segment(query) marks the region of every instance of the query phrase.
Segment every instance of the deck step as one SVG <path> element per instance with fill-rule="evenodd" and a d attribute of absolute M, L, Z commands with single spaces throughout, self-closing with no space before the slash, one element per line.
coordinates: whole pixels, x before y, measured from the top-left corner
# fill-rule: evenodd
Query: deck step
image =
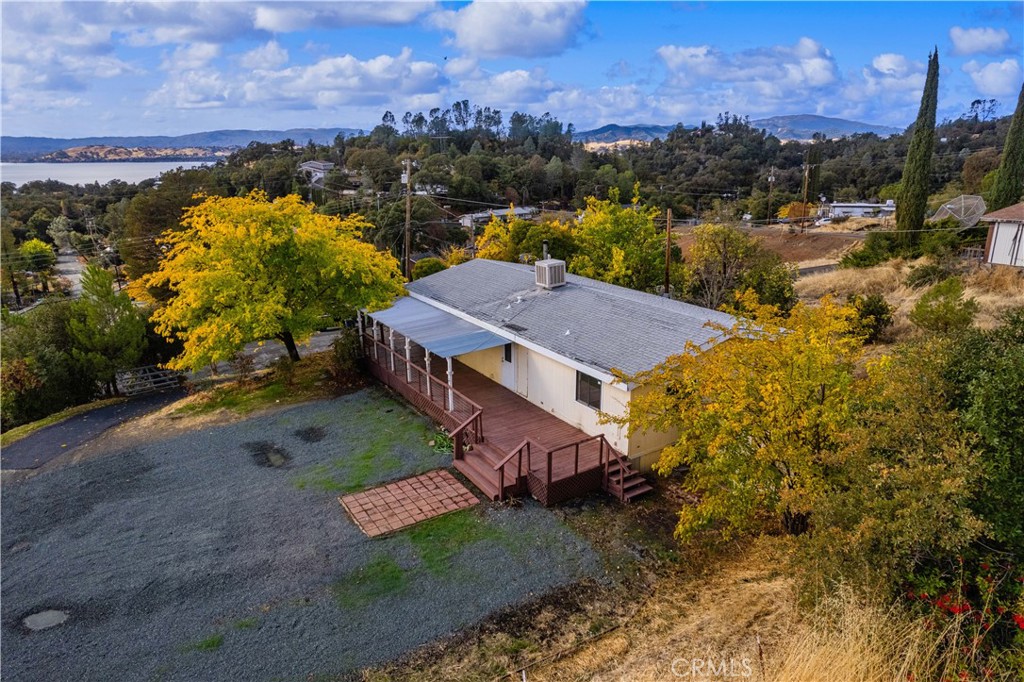
<path fill-rule="evenodd" d="M 487 471 L 480 464 L 480 460 L 470 456 L 463 459 L 453 461 L 455 468 L 468 479 L 487 497 L 492 500 L 499 500 L 497 474 L 493 470 Z"/>
<path fill-rule="evenodd" d="M 629 462 L 624 460 L 621 465 L 617 459 L 609 463 L 607 483 L 605 489 L 608 493 L 623 501 L 628 502 L 653 490 L 653 488 L 641 474 L 633 470 Z M 623 485 L 619 486 L 619 477 L 621 471 Z"/>

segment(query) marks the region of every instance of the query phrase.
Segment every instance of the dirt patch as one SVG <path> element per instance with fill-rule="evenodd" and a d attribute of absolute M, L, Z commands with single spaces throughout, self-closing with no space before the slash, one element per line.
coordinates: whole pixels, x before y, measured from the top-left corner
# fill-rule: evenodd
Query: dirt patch
<path fill-rule="evenodd" d="M 310 426 L 305 428 L 299 429 L 293 432 L 296 437 L 306 443 L 316 443 L 322 441 L 326 436 L 327 432 L 325 428 L 318 426 Z"/>
<path fill-rule="evenodd" d="M 241 446 L 249 451 L 255 464 L 258 466 L 270 468 L 280 468 L 284 467 L 292 460 L 292 456 L 285 450 L 279 446 L 268 441 L 256 441 L 244 443 Z"/>
<path fill-rule="evenodd" d="M 819 265 L 837 262 L 848 251 L 856 247 L 860 240 L 836 234 L 814 233 L 790 233 L 784 229 L 744 230 L 758 238 L 764 248 L 779 255 L 784 262 L 795 263 L 806 265 Z M 696 240 L 691 232 L 677 235 L 675 240 L 686 256 Z"/>

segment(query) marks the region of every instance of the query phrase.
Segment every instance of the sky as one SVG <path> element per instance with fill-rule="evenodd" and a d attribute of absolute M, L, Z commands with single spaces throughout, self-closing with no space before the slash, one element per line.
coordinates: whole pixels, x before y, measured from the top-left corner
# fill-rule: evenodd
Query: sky
<path fill-rule="evenodd" d="M 564 2 L 477 0 L 470 2 L 375 1 L 209 2 L 53 1 L 0 2 L 2 57 L 0 126 L 4 135 L 64 137 L 177 134 L 219 129 L 283 129 L 301 127 L 343 127 L 370 130 L 385 112 L 427 111 L 461 100 L 510 112 L 546 113 L 584 130 L 610 123 L 697 124 L 725 112 L 752 117 L 810 113 L 903 128 L 915 119 L 930 51 L 938 49 L 940 64 L 939 119 L 962 115 L 975 99 L 997 99 L 1002 116 L 1012 113 L 1024 75 L 1024 2 Z"/>

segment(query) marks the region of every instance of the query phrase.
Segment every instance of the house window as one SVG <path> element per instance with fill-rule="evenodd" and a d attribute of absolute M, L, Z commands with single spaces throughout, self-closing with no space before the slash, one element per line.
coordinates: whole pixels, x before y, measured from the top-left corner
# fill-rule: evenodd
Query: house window
<path fill-rule="evenodd" d="M 576 373 L 576 400 L 589 406 L 594 409 L 601 410 L 601 381 L 578 371 Z"/>
<path fill-rule="evenodd" d="M 503 358 L 504 362 L 508 363 L 512 363 L 513 343 L 508 343 L 504 345 L 504 353 Z"/>

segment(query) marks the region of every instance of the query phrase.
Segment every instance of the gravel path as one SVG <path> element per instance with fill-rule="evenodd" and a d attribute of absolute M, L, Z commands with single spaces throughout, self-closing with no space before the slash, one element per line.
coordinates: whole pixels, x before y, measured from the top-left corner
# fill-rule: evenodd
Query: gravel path
<path fill-rule="evenodd" d="M 514 509 L 484 505 L 439 519 L 433 535 L 421 525 L 385 538 L 367 539 L 348 518 L 337 501 L 339 493 L 450 464 L 450 458 L 426 446 L 432 430 L 425 420 L 374 388 L 331 401 L 313 403 L 95 458 L 3 487 L 2 528 L 2 655 L 4 680 L 307 680 L 310 676 L 343 674 L 382 661 L 480 620 L 492 611 L 602 570 L 595 552 L 544 509 L 529 503 Z M 23 618 L 47 608 L 70 612 L 66 623 L 33 633 L 22 626 Z"/>

